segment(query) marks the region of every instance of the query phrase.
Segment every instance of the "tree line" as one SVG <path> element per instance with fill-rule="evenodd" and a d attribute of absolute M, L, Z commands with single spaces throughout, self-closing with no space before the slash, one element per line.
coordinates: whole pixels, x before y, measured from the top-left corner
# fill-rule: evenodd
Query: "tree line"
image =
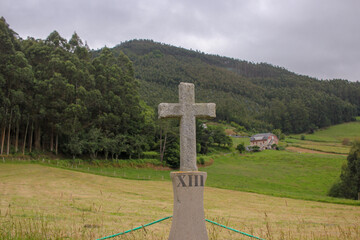
<path fill-rule="evenodd" d="M 0 19 L 0 100 L 1 154 L 33 152 L 35 150 L 43 150 L 70 155 L 74 157 L 86 154 L 94 158 L 101 154 L 106 157 L 118 158 L 122 156 L 127 158 L 138 157 L 153 144 L 154 132 L 154 111 L 141 101 L 139 95 L 139 84 L 135 78 L 132 62 L 123 54 L 114 55 L 108 48 L 103 48 L 101 52 L 97 57 L 93 58 L 88 47 L 75 32 L 69 41 L 61 37 L 55 30 L 45 40 L 30 38 L 23 40 L 9 27 L 4 18 Z"/>

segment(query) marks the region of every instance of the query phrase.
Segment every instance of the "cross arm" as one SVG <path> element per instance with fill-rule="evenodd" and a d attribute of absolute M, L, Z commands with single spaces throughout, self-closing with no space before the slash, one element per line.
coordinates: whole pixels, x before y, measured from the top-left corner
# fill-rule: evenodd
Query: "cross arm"
<path fill-rule="evenodd" d="M 215 118 L 216 116 L 216 104 L 214 103 L 196 103 L 195 105 L 194 103 L 195 116 L 201 118 Z"/>
<path fill-rule="evenodd" d="M 183 115 L 183 111 L 182 108 L 180 104 L 172 103 L 160 103 L 158 107 L 158 117 L 161 118 L 177 118 L 182 116 Z"/>

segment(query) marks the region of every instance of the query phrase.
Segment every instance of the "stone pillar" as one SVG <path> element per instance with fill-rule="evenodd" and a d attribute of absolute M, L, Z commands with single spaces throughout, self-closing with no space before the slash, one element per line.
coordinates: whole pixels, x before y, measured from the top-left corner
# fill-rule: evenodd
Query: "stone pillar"
<path fill-rule="evenodd" d="M 205 224 L 205 220 L 203 200 L 204 187 L 207 175 L 207 172 L 189 171 L 183 172 L 171 172 L 171 177 L 173 185 L 174 199 L 173 217 L 169 240 L 208 240 L 208 237 Z"/>

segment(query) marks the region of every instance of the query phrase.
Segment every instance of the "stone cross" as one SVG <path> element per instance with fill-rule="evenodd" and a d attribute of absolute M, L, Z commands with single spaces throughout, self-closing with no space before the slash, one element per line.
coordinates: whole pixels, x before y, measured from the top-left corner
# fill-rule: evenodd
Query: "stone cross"
<path fill-rule="evenodd" d="M 188 83 L 180 83 L 179 88 L 179 103 L 163 103 L 159 104 L 158 111 L 159 118 L 180 118 L 180 171 L 170 173 L 173 185 L 174 197 L 174 204 L 172 225 L 169 236 L 169 240 L 208 240 L 207 230 L 205 224 L 205 219 L 203 203 L 203 195 L 205 183 L 207 177 L 207 173 L 197 171 L 196 158 L 196 117 L 208 118 L 215 117 L 215 109 L 216 105 L 213 103 L 195 103 L 194 84 Z"/>
<path fill-rule="evenodd" d="M 216 106 L 215 103 L 195 103 L 194 84 L 190 83 L 185 83 L 181 82 L 179 86 L 179 103 L 160 103 L 158 107 L 158 114 L 159 118 L 180 118 L 180 171 L 197 171 L 196 158 L 196 118 L 212 118 L 216 117 L 215 110 Z"/>

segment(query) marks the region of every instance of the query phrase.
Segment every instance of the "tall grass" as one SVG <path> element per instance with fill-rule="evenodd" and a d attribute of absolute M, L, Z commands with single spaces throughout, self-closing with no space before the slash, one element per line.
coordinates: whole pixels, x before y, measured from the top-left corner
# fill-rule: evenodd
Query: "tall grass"
<path fill-rule="evenodd" d="M 92 239 L 96 239 L 114 234 L 114 232 L 107 232 L 105 225 L 107 220 L 105 215 L 100 213 L 96 224 L 86 224 L 85 213 L 84 217 L 80 223 L 76 222 L 76 219 L 69 219 L 67 222 L 60 225 L 54 219 L 60 218 L 55 215 L 44 215 L 44 213 L 36 212 L 31 215 L 25 213 L 12 215 L 10 205 L 5 215 L 0 217 L 0 239 L 5 240 L 16 240 L 69 239 L 79 239 L 83 240 Z M 255 233 L 254 226 L 245 224 L 241 231 L 254 236 L 269 240 L 289 240 L 293 239 L 302 240 L 310 240 L 336 239 L 347 240 L 360 239 L 360 224 L 349 223 L 344 226 L 325 224 L 316 227 L 312 226 L 309 232 L 309 222 L 304 219 L 299 219 L 295 222 L 296 228 L 278 227 L 279 223 L 275 222 L 264 211 L 264 218 L 260 220 L 262 227 Z M 150 226 L 119 236 L 112 239 L 137 240 L 147 239 L 150 240 L 164 240 L 168 238 L 171 220 L 166 223 L 159 223 L 156 228 Z M 234 240 L 239 239 L 251 239 L 251 238 L 241 234 L 218 226 L 207 222 L 206 224 L 208 235 L 210 240 L 215 240 L 230 239 Z M 211 220 L 219 222 L 223 225 L 231 227 L 231 222 L 222 216 Z M 130 228 L 136 226 L 128 226 Z"/>

